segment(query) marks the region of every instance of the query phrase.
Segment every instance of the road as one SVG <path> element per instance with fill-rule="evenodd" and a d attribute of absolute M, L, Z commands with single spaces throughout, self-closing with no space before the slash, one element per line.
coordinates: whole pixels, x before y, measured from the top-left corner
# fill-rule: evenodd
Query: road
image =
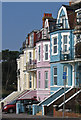
<path fill-rule="evenodd" d="M 2 119 L 0 120 L 81 120 L 81 118 L 56 118 L 48 116 L 38 116 L 34 115 L 36 116 L 25 114 L 27 113 L 15 114 L 16 113 L 11 114 L 7 114 L 3 113 L 2 115 Z"/>

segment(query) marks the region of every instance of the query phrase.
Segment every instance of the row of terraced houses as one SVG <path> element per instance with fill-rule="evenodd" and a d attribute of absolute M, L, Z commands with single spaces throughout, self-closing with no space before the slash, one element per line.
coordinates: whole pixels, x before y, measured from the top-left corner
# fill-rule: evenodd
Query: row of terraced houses
<path fill-rule="evenodd" d="M 80 16 L 76 9 L 79 9 L 81 4 L 79 2 L 79 5 L 72 5 L 72 4 L 68 6 L 66 5 L 62 5 L 58 12 L 57 19 L 52 18 L 52 14 L 46 13 L 44 13 L 44 17 L 42 18 L 43 22 L 43 26 L 42 29 L 38 30 L 34 30 L 27 35 L 25 42 L 23 42 L 22 51 L 22 52 L 17 60 L 18 68 L 18 91 L 22 91 L 27 89 L 30 90 L 35 90 L 34 94 L 36 95 L 32 94 L 37 97 L 37 99 L 41 101 L 60 88 L 64 86 L 63 76 L 63 72 L 66 72 L 66 83 L 65 81 L 66 87 L 70 87 L 79 86 L 81 85 L 81 75 L 80 71 L 81 65 L 80 63 L 81 61 L 80 57 L 81 53 L 78 47 L 77 49 L 77 47 L 80 43 L 81 35 L 76 33 L 77 34 L 73 34 L 76 32 L 75 29 L 76 24 L 80 22 L 80 20 L 75 18 Z"/>
<path fill-rule="evenodd" d="M 42 28 L 39 30 L 34 30 L 30 32 L 27 36 L 25 41 L 23 43 L 19 57 L 17 60 L 17 75 L 18 89 L 17 93 L 24 93 L 19 97 L 22 98 L 37 98 L 40 102 L 38 106 L 38 109 L 36 105 L 33 106 L 33 115 L 35 114 L 42 109 L 42 106 L 44 109 L 44 105 L 48 105 L 48 113 L 52 110 L 52 106 L 57 104 L 60 109 L 63 106 L 64 84 L 66 88 L 65 91 L 66 95 L 66 99 L 65 103 L 67 103 L 66 108 L 71 107 L 72 103 L 74 104 L 74 98 L 77 94 L 79 98 L 80 96 L 79 101 L 81 98 L 81 88 L 80 90 L 81 84 L 81 1 L 79 0 L 77 2 L 73 0 L 75 2 L 69 2 L 69 5 L 62 5 L 60 9 L 58 10 L 57 19 L 53 18 L 51 13 L 44 13 L 44 15 L 42 19 L 43 23 Z M 75 93 L 75 88 L 79 88 L 77 93 Z M 69 105 L 67 101 L 72 101 Z M 64 75 L 65 72 L 65 77 Z"/>

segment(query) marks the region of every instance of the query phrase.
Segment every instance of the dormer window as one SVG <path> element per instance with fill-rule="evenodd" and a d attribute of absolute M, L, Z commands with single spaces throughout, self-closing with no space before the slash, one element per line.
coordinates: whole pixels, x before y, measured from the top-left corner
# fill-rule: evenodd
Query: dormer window
<path fill-rule="evenodd" d="M 60 19 L 60 24 L 61 22 L 60 28 L 66 28 L 66 21 L 65 16 L 62 16 Z"/>
<path fill-rule="evenodd" d="M 34 37 L 33 32 L 30 36 L 30 46 L 33 46 Z"/>

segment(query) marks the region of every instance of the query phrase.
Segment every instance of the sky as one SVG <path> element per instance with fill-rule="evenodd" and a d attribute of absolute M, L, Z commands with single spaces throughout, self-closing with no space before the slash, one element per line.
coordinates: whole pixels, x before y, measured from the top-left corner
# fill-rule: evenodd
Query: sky
<path fill-rule="evenodd" d="M 33 30 L 38 30 L 42 28 L 42 18 L 45 12 L 46 13 L 52 13 L 52 15 L 55 19 L 57 16 L 57 14 L 59 9 L 62 5 L 63 4 L 67 5 L 70 3 L 66 2 L 3 2 L 2 5 L 2 48 L 3 50 L 8 49 L 14 51 L 20 51 L 18 50 L 22 47 L 22 43 L 24 42 L 27 35 L 29 33 Z"/>

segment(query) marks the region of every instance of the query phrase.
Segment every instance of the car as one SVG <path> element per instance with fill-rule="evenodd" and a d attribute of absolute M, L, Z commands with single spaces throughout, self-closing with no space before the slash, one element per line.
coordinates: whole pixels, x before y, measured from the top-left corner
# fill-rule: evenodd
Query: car
<path fill-rule="evenodd" d="M 28 105 L 38 104 L 40 102 L 36 100 L 38 99 L 33 98 L 31 99 L 19 99 L 15 100 L 8 104 L 4 106 L 3 107 L 2 111 L 4 112 L 11 113 L 16 112 L 16 103 L 23 103 L 25 110 L 26 111 L 28 111 Z"/>

